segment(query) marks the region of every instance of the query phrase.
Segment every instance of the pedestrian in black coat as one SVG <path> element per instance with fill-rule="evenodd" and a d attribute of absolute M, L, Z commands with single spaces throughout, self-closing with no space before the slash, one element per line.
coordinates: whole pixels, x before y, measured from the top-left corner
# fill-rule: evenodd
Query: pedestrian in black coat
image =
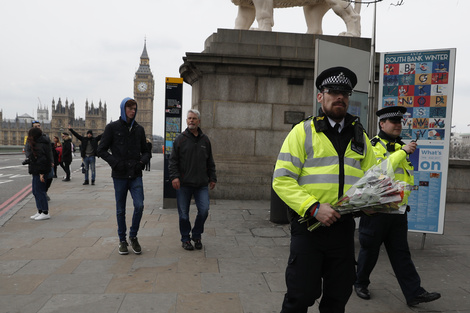
<path fill-rule="evenodd" d="M 70 181 L 70 166 L 72 162 L 73 157 L 72 154 L 72 143 L 70 135 L 68 133 L 64 132 L 62 135 L 63 142 L 62 145 L 62 167 L 63 167 L 66 174 L 65 180 L 64 178 L 63 181 Z"/>
<path fill-rule="evenodd" d="M 30 149 L 30 153 L 27 160 L 28 166 L 28 171 L 32 176 L 32 192 L 35 198 L 37 210 L 37 213 L 30 217 L 31 219 L 38 220 L 45 220 L 50 218 L 46 190 L 47 192 L 47 175 L 51 172 L 51 168 L 54 161 L 53 158 L 50 140 L 44 136 L 40 128 L 32 127 L 28 133 L 28 137 L 27 142 Z"/>

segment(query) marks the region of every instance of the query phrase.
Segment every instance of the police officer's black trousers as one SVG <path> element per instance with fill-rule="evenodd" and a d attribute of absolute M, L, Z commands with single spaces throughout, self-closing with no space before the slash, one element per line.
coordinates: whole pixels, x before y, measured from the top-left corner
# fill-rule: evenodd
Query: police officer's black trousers
<path fill-rule="evenodd" d="M 321 313 L 343 313 L 347 302 L 352 292 L 352 287 L 355 279 L 354 234 L 355 224 L 353 218 L 349 216 L 343 220 L 335 223 L 329 227 L 321 227 L 311 232 L 307 230 L 305 224 L 300 224 L 295 220 L 291 222 L 291 239 L 290 254 L 286 271 L 286 278 L 287 292 L 284 299 L 281 313 L 306 313 L 309 306 L 313 305 L 316 299 L 322 296 L 319 307 Z"/>
<path fill-rule="evenodd" d="M 358 258 L 356 287 L 367 287 L 370 283 L 370 275 L 378 260 L 381 244 L 384 243 L 390 262 L 401 289 L 407 302 L 426 291 L 421 286 L 421 280 L 412 261 L 407 239 L 408 227 L 407 214 L 383 214 L 379 213 L 371 216 L 362 216 L 359 228 L 359 239 L 361 246 Z"/>

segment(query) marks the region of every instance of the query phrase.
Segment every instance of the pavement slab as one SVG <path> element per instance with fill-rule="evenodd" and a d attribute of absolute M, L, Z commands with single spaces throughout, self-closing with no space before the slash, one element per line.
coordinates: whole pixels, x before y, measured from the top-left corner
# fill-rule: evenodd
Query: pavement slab
<path fill-rule="evenodd" d="M 151 172 L 144 172 L 145 208 L 138 236 L 143 251 L 141 255 L 135 255 L 130 248 L 129 255 L 119 255 L 113 184 L 108 166 L 98 159 L 96 186 L 83 186 L 82 174 L 75 172 L 71 182 L 54 181 L 49 191 L 51 220 L 33 221 L 29 216 L 35 213 L 35 202 L 31 194 L 0 218 L 0 313 L 102 312 L 107 313 L 141 312 L 174 313 L 202 312 L 207 313 L 262 313 L 279 312 L 285 292 L 285 269 L 289 253 L 290 235 L 289 225 L 270 223 L 270 202 L 262 200 L 233 200 L 211 199 L 209 215 L 202 240 L 203 250 L 186 251 L 182 249 L 178 225 L 178 214 L 175 208 L 163 208 L 163 170 L 152 166 Z M 467 204 L 447 204 L 444 235 L 409 233 L 409 244 L 413 260 L 421 277 L 423 287 L 429 291 L 436 291 L 442 294 L 442 299 L 412 307 L 407 306 L 383 247 L 372 275 L 370 289 L 373 298 L 367 301 L 359 298 L 353 292 L 346 308 L 346 313 L 406 313 L 410 312 L 435 313 L 470 313 L 470 211 Z M 129 195 L 127 218 L 129 227 L 132 215 L 132 200 Z M 193 202 L 191 206 L 191 220 L 195 219 L 196 207 Z M 318 312 L 318 300 L 307 312 Z M 152 160 L 162 160 L 163 156 L 156 154 Z M 355 244 L 357 253 L 359 245 L 356 233 Z"/>

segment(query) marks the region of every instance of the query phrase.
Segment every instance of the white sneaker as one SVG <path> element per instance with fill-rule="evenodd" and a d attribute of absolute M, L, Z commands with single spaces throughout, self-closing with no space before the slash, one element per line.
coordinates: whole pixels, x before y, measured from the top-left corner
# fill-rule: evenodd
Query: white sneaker
<path fill-rule="evenodd" d="M 48 214 L 41 213 L 38 217 L 35 218 L 35 220 L 43 220 L 50 219 L 50 215 Z"/>
<path fill-rule="evenodd" d="M 39 216 L 40 216 L 40 214 L 38 211 L 37 213 L 29 217 L 34 220 L 35 219 Z"/>

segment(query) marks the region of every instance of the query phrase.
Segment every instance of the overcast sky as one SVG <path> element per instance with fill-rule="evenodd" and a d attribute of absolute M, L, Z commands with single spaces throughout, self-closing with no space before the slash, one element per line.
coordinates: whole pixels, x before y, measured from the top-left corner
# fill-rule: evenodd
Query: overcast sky
<path fill-rule="evenodd" d="M 0 10 L 3 14 L 0 20 L 0 106 L 4 118 L 10 119 L 26 113 L 35 117 L 39 103 L 50 108 L 54 98 L 57 104 L 59 98 L 75 103 L 76 118 L 85 116 L 85 100 L 96 105 L 101 101 L 108 106 L 107 120 L 118 119 L 120 101 L 127 96 L 133 97 L 133 78 L 139 64 L 145 38 L 152 72 L 155 80 L 154 134 L 163 135 L 164 77 L 179 77 L 179 68 L 186 52 L 201 52 L 206 38 L 221 28 L 233 29 L 237 8 L 230 0 L 172 0 L 168 1 L 146 0 L 88 0 L 76 1 L 54 0 L 17 0 L 0 2 Z M 470 12 L 470 0 L 404 0 L 402 6 L 391 6 L 401 0 L 385 0 L 377 4 L 377 51 L 381 52 L 457 48 L 457 54 L 452 124 L 457 132 L 470 133 L 470 74 L 470 65 L 465 60 L 470 53 L 470 43 L 465 22 Z M 273 31 L 305 33 L 306 27 L 302 7 L 274 10 L 275 25 Z M 331 11 L 325 17 L 323 24 L 324 35 L 336 35 L 346 29 L 342 20 Z M 361 11 L 362 21 L 362 37 L 370 38 L 372 33 L 373 6 L 363 6 Z M 190 85 L 184 84 L 183 106 L 185 111 L 190 108 Z"/>

